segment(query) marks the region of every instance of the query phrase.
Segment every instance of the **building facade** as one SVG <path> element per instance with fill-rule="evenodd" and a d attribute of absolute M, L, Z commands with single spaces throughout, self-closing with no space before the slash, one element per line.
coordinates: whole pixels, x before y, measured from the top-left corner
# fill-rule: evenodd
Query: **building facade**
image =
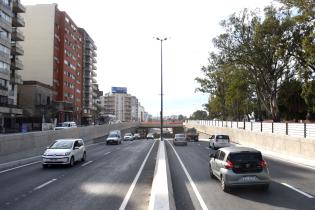
<path fill-rule="evenodd" d="M 25 22 L 19 13 L 25 13 L 25 8 L 19 0 L 2 0 L 0 3 L 0 133 L 9 132 L 14 132 L 19 131 L 21 125 L 18 118 L 22 117 L 23 111 L 17 105 L 17 85 L 22 83 L 20 72 L 23 70 L 23 64 L 19 58 L 24 52 L 20 44 L 24 39 L 24 34 L 18 29 L 25 26 Z"/>
<path fill-rule="evenodd" d="M 126 93 L 108 93 L 101 97 L 100 98 L 100 104 L 105 107 L 104 108 L 104 112 L 106 116 L 114 116 L 117 121 L 125 122 L 138 121 L 143 121 L 144 119 L 144 108 L 140 105 L 139 101 L 136 97 Z"/>
<path fill-rule="evenodd" d="M 83 39 L 83 96 L 83 102 L 82 107 L 83 111 L 82 116 L 82 124 L 90 125 L 94 120 L 92 115 L 96 112 L 96 107 L 94 102 L 97 94 L 95 90 L 96 78 L 97 74 L 96 71 L 97 69 L 95 63 L 96 65 L 96 56 L 97 56 L 96 52 L 97 48 L 93 40 L 87 32 L 82 28 L 79 29 Z"/>
<path fill-rule="evenodd" d="M 83 103 L 83 50 L 83 45 L 84 41 L 79 29 L 71 18 L 64 12 L 59 10 L 56 4 L 38 4 L 40 5 L 27 6 L 24 16 L 27 26 L 22 30 L 26 37 L 23 43 L 24 52 L 23 61 L 25 67 L 22 76 L 23 80 L 28 81 L 37 81 L 52 87 L 53 91 L 52 103 L 56 106 L 54 116 L 59 122 L 70 121 L 75 121 L 80 125 Z"/>

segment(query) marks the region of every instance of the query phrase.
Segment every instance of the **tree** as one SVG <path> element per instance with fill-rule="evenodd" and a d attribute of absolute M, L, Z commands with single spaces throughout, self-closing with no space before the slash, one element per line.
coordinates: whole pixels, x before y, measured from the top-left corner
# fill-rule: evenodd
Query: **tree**
<path fill-rule="evenodd" d="M 262 21 L 256 12 L 249 12 L 245 9 L 238 15 L 234 14 L 228 19 L 221 23 L 226 32 L 214 39 L 214 45 L 219 49 L 221 54 L 225 57 L 227 61 L 247 71 L 248 78 L 253 85 L 257 96 L 265 108 L 271 114 L 273 121 L 280 121 L 279 111 L 277 103 L 279 87 L 284 78 L 289 78 L 293 76 L 292 70 L 295 63 L 292 57 L 292 43 L 287 39 L 286 34 L 289 33 L 294 25 L 288 14 L 284 13 L 277 13 L 276 9 L 272 7 L 267 7 L 264 11 L 264 18 Z"/>
<path fill-rule="evenodd" d="M 307 107 L 301 95 L 302 93 L 302 82 L 299 81 L 295 79 L 291 79 L 293 80 L 288 80 L 283 83 L 280 87 L 279 92 L 279 98 L 278 103 L 280 112 L 280 116 L 286 119 L 287 120 L 292 120 L 305 119 L 305 118 L 307 111 Z"/>
<path fill-rule="evenodd" d="M 206 120 L 208 119 L 208 115 L 206 111 L 200 110 L 198 110 L 194 112 L 190 118 L 192 120 Z"/>

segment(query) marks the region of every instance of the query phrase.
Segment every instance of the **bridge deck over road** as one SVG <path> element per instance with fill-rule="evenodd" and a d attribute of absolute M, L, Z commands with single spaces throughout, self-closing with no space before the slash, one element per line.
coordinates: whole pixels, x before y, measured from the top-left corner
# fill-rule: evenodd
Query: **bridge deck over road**
<path fill-rule="evenodd" d="M 166 128 L 183 128 L 183 121 L 163 121 L 163 127 Z M 146 128 L 159 128 L 161 124 L 161 122 L 159 121 L 153 121 L 151 122 L 146 122 L 140 123 L 139 127 Z"/>

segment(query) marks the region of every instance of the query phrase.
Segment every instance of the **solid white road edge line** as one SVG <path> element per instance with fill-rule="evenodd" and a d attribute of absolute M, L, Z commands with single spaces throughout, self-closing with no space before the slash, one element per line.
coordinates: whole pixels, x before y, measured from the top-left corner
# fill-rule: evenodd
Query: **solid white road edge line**
<path fill-rule="evenodd" d="M 112 152 L 107 152 L 103 155 L 105 156 L 111 153 Z"/>
<path fill-rule="evenodd" d="M 202 209 L 207 210 L 208 210 L 208 209 L 205 203 L 196 186 L 190 175 L 187 170 L 178 154 L 175 149 L 171 144 L 171 143 L 168 142 L 171 147 L 172 148 L 180 163 L 190 183 L 190 185 L 191 185 L 194 192 L 202 208 Z"/>
<path fill-rule="evenodd" d="M 140 175 L 148 158 L 155 144 L 155 140 L 151 147 L 144 160 L 138 172 L 129 189 L 119 209 L 120 210 L 124 210 L 127 205 L 133 191 Z"/>
<path fill-rule="evenodd" d="M 53 179 L 49 181 L 48 181 L 45 183 L 36 187 L 35 189 L 34 187 L 34 191 L 38 190 L 48 185 L 57 180 L 58 179 Z"/>
<path fill-rule="evenodd" d="M 38 161 L 30 163 L 27 164 L 12 168 L 1 171 L 0 170 L 0 174 L 11 171 L 24 167 L 35 164 L 39 163 L 42 161 Z"/>
<path fill-rule="evenodd" d="M 94 161 L 89 161 L 81 165 L 82 167 L 87 165 L 93 162 Z"/>
<path fill-rule="evenodd" d="M 160 141 L 157 157 L 156 162 L 154 176 L 152 185 L 150 198 L 148 210 L 154 210 L 156 209 L 161 210 L 169 210 L 170 208 L 169 196 L 168 187 L 168 181 L 165 150 L 165 145 L 164 141 Z"/>
<path fill-rule="evenodd" d="M 283 185 L 301 194 L 309 198 L 315 198 L 309 194 L 302 191 L 286 183 L 280 183 Z"/>

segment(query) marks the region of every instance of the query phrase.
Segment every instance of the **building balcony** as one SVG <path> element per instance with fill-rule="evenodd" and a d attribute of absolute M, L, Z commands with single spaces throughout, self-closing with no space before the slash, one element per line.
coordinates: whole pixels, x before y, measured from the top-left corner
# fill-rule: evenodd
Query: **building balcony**
<path fill-rule="evenodd" d="M 25 13 L 26 9 L 20 2 L 20 0 L 13 0 L 13 12 L 16 13 Z"/>
<path fill-rule="evenodd" d="M 9 5 L 2 0 L 0 0 L 0 9 L 10 16 L 12 16 L 12 13 L 10 5 Z"/>
<path fill-rule="evenodd" d="M 95 83 L 97 83 L 97 80 L 94 78 L 92 78 L 92 82 Z"/>
<path fill-rule="evenodd" d="M 24 65 L 23 65 L 21 60 L 16 57 L 14 58 L 12 58 L 11 61 L 11 69 L 18 70 L 22 70 L 24 67 Z"/>
<path fill-rule="evenodd" d="M 25 21 L 23 17 L 17 14 L 18 15 L 13 16 L 12 21 L 12 26 L 15 27 L 25 27 Z"/>
<path fill-rule="evenodd" d="M 10 55 L 3 52 L 0 52 L 0 61 L 10 64 Z"/>
<path fill-rule="evenodd" d="M 92 59 L 93 63 L 97 63 L 97 62 L 96 58 L 93 57 Z"/>
<path fill-rule="evenodd" d="M 92 53 L 93 56 L 96 57 L 97 57 L 97 54 L 95 50 L 93 50 Z"/>
<path fill-rule="evenodd" d="M 11 48 L 11 40 L 8 38 L 0 35 L 0 44 L 5 46 L 6 47 Z"/>
<path fill-rule="evenodd" d="M 15 73 L 16 74 L 11 74 L 10 80 L 11 84 L 23 84 L 23 81 L 21 75 L 19 75 Z"/>
<path fill-rule="evenodd" d="M 22 46 L 19 44 L 15 42 L 16 43 L 11 43 L 11 54 L 14 55 L 24 55 L 24 51 Z"/>
<path fill-rule="evenodd" d="M 12 27 L 11 23 L 4 19 L 5 18 L 0 17 L 0 27 L 6 30 L 6 31 L 11 32 L 12 31 Z"/>
<path fill-rule="evenodd" d="M 94 65 L 92 65 L 92 69 L 95 70 L 97 70 L 97 67 Z"/>
<path fill-rule="evenodd" d="M 22 31 L 17 28 L 13 28 L 11 36 L 11 39 L 14 41 L 24 41 L 25 37 L 22 32 Z"/>
<path fill-rule="evenodd" d="M 95 77 L 97 76 L 97 73 L 94 71 L 92 71 L 92 76 Z"/>

